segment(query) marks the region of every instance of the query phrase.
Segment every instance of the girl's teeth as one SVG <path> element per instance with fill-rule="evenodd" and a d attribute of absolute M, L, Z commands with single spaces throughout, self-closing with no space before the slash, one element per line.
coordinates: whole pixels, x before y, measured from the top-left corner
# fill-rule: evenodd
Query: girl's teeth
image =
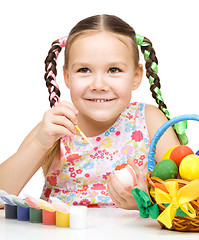
<path fill-rule="evenodd" d="M 99 102 L 97 103 L 104 102 L 111 101 L 111 99 L 87 99 L 90 101 Z"/>
<path fill-rule="evenodd" d="M 101 99 L 95 99 L 92 101 L 99 102 L 105 102 L 109 100 Z"/>

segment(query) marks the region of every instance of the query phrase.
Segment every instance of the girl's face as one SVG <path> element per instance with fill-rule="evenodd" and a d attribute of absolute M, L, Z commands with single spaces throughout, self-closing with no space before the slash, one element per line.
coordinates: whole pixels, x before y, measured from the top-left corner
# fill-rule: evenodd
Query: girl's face
<path fill-rule="evenodd" d="M 72 44 L 69 53 L 69 58 L 67 70 L 64 71 L 64 75 L 66 84 L 70 90 L 72 100 L 79 112 L 78 116 L 78 120 L 88 120 L 102 123 L 113 123 L 121 113 L 130 103 L 132 90 L 136 89 L 140 84 L 142 77 L 142 67 L 140 66 L 136 68 L 134 62 L 133 50 L 131 41 L 126 37 L 108 32 L 101 32 L 92 34 L 77 38 Z"/>

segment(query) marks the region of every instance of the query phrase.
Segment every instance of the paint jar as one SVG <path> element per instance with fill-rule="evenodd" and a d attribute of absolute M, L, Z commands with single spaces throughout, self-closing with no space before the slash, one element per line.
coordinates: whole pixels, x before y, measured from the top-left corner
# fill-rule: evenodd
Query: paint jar
<path fill-rule="evenodd" d="M 56 225 L 56 211 L 53 212 L 49 211 L 43 209 L 42 214 L 42 221 L 44 225 Z"/>
<path fill-rule="evenodd" d="M 13 205 L 11 205 L 5 204 L 5 218 L 8 219 L 17 219 L 17 206 Z"/>
<path fill-rule="evenodd" d="M 85 206 L 71 206 L 70 209 L 70 228 L 76 229 L 80 229 L 87 228 L 87 207 Z"/>
<path fill-rule="evenodd" d="M 30 218 L 30 222 L 33 223 L 42 223 L 42 209 L 38 209 L 30 207 L 29 212 L 30 216 L 29 214 Z"/>
<path fill-rule="evenodd" d="M 70 225 L 70 213 L 66 213 L 58 211 L 56 211 L 56 226 L 59 227 L 69 227 Z"/>
<path fill-rule="evenodd" d="M 29 207 L 25 207 L 17 206 L 17 219 L 20 221 L 29 221 Z"/>

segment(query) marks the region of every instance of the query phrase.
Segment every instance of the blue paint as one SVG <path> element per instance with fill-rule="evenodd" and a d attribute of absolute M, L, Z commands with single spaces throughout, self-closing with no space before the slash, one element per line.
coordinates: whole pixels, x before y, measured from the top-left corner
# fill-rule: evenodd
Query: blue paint
<path fill-rule="evenodd" d="M 29 206 L 28 208 L 26 207 L 17 206 L 17 219 L 20 221 L 29 221 Z"/>

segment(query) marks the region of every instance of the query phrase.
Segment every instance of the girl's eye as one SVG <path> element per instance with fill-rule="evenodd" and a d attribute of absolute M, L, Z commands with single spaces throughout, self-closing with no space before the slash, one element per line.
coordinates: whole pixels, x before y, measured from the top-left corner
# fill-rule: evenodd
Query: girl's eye
<path fill-rule="evenodd" d="M 118 68 L 112 67 L 114 68 L 111 68 L 107 71 L 111 73 L 116 73 L 120 72 L 120 69 Z"/>
<path fill-rule="evenodd" d="M 87 68 L 80 68 L 78 71 L 78 72 L 83 73 L 89 73 L 91 71 Z"/>

